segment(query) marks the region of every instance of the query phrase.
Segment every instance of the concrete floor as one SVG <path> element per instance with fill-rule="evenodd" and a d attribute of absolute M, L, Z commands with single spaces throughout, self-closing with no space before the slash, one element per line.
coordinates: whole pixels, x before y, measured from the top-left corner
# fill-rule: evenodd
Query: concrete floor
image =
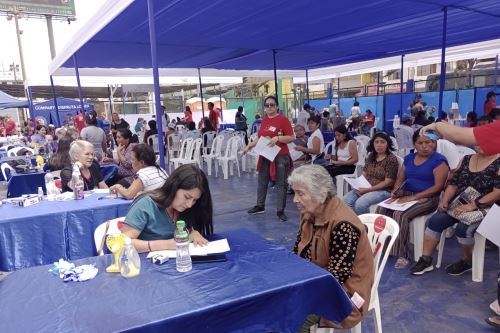
<path fill-rule="evenodd" d="M 496 279 L 499 268 L 498 248 L 494 247 L 486 250 L 485 261 L 484 281 L 480 283 L 472 282 L 470 272 L 458 277 L 449 276 L 443 271 L 446 265 L 456 261 L 460 255 L 460 249 L 454 239 L 448 239 L 446 245 L 442 268 L 418 277 L 411 276 L 407 270 L 397 270 L 393 268 L 395 259 L 391 258 L 386 266 L 379 288 L 383 328 L 384 332 L 492 332 L 496 331 L 484 322 L 484 318 L 490 315 L 489 305 L 496 296 Z M 292 196 L 288 196 L 286 212 L 290 220 L 281 223 L 276 216 L 274 189 L 269 189 L 265 214 L 251 216 L 246 213 L 247 209 L 255 205 L 257 177 L 255 173 L 243 173 L 240 178 L 236 177 L 225 180 L 213 176 L 209 177 L 210 186 L 214 203 L 215 216 L 214 221 L 216 232 L 239 228 L 246 228 L 279 245 L 292 249 L 298 227 L 299 213 L 292 201 Z M 373 317 L 370 313 L 363 322 L 363 332 L 374 332 Z M 2 183 L 0 187 L 0 198 L 5 198 L 5 187 Z"/>

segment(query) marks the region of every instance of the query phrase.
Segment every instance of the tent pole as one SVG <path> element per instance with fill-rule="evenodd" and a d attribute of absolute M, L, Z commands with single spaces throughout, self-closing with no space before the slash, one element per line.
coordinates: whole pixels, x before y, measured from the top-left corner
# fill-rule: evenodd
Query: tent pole
<path fill-rule="evenodd" d="M 219 99 L 221 114 L 220 113 L 221 119 L 222 122 L 223 120 L 223 115 L 222 98 L 222 93 L 221 84 L 219 84 Z"/>
<path fill-rule="evenodd" d="M 308 70 L 307 68 L 305 72 L 306 74 L 306 93 L 308 105 L 310 103 L 309 88 L 308 74 Z"/>
<path fill-rule="evenodd" d="M 440 84 L 439 95 L 438 114 L 442 111 L 443 103 L 443 94 L 445 86 L 446 68 L 445 56 L 446 44 L 446 38 L 447 32 L 446 34 L 447 26 L 447 8 L 446 6 L 442 8 L 443 12 L 443 25 L 442 38 L 441 59 L 441 63 Z"/>
<path fill-rule="evenodd" d="M 496 91 L 497 87 L 497 75 L 498 67 L 499 57 L 500 56 L 496 55 L 495 67 L 494 76 L 494 91 Z"/>
<path fill-rule="evenodd" d="M 58 126 L 61 127 L 62 125 L 60 119 L 60 117 L 58 107 L 57 98 L 55 90 L 55 88 L 52 75 L 50 75 L 50 80 L 52 93 L 54 101 L 54 104 L 56 112 L 56 117 Z"/>
<path fill-rule="evenodd" d="M 337 89 L 338 99 L 337 97 L 338 101 L 337 109 L 340 113 L 341 112 L 340 103 L 340 75 L 337 79 Z"/>
<path fill-rule="evenodd" d="M 76 53 L 74 54 L 73 55 L 73 59 L 74 63 L 75 71 L 77 82 L 77 88 L 79 96 L 81 107 L 81 111 L 85 113 L 83 98 L 80 80 L 79 70 L 78 65 Z"/>
<path fill-rule="evenodd" d="M 202 112 L 202 116 L 204 119 L 204 106 L 203 91 L 202 87 L 201 72 L 200 68 L 198 68 L 199 84 L 200 96 L 201 100 Z"/>
<path fill-rule="evenodd" d="M 110 105 L 110 114 L 114 113 L 113 112 L 113 106 L 112 97 L 112 93 L 109 83 L 108 85 L 108 97 Z"/>
<path fill-rule="evenodd" d="M 331 81 L 328 85 L 328 91 L 329 101 L 329 105 L 333 104 L 332 103 L 332 94 L 333 96 L 332 88 L 332 84 Z"/>
<path fill-rule="evenodd" d="M 404 54 L 402 54 L 401 57 L 400 77 L 400 104 L 399 117 L 402 118 L 403 112 L 403 79 L 404 67 L 403 69 L 404 63 Z"/>
<path fill-rule="evenodd" d="M 378 97 L 380 90 L 379 92 L 380 78 L 380 71 L 378 71 L 377 74 L 377 83 L 376 94 Z"/>
<path fill-rule="evenodd" d="M 273 49 L 273 68 L 274 74 L 275 92 L 275 96 L 277 100 L 278 98 L 278 81 L 277 77 L 276 60 L 276 50 Z"/>
<path fill-rule="evenodd" d="M 163 139 L 164 138 L 162 122 L 163 122 L 163 111 L 161 105 L 160 93 L 159 74 L 157 56 L 157 45 L 153 4 L 153 0 L 147 0 L 148 11 L 149 33 L 152 65 L 154 85 L 154 93 L 156 113 L 156 118 L 158 134 L 158 144 L 159 150 L 160 166 L 165 169 L 165 151 L 164 147 L 165 147 Z"/>
<path fill-rule="evenodd" d="M 34 120 L 34 115 L 32 95 L 31 87 L 29 86 L 27 86 L 25 90 L 25 93 L 27 97 L 29 106 L 28 109 L 28 118 L 30 118 L 32 119 L 34 124 L 36 124 L 36 122 Z"/>

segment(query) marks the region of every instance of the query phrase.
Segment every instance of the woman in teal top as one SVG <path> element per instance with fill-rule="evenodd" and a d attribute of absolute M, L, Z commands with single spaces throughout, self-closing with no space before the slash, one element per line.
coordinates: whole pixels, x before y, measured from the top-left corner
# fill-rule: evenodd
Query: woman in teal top
<path fill-rule="evenodd" d="M 130 209 L 125 219 L 121 232 L 132 239 L 132 243 L 138 252 L 144 252 L 169 249 L 173 251 L 176 247 L 174 238 L 175 221 L 184 220 L 189 229 L 190 240 L 196 245 L 203 245 L 209 242 L 205 239 L 214 232 L 212 218 L 213 214 L 212 201 L 207 179 L 203 171 L 194 165 L 183 165 L 175 170 L 167 179 L 164 185 L 159 189 L 152 191 L 137 198 Z"/>

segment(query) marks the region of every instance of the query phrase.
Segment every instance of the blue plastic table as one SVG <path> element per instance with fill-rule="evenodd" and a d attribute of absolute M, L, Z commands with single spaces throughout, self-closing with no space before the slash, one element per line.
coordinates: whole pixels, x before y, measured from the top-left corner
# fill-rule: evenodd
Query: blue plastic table
<path fill-rule="evenodd" d="M 87 258 L 77 264 L 92 263 L 98 267 L 100 273 L 91 281 L 66 283 L 48 272 L 48 265 L 14 272 L 5 278 L 0 289 L 0 312 L 6 320 L 2 321 L 2 331 L 9 332 L 192 332 L 296 332 L 309 313 L 315 313 L 335 321 L 342 321 L 351 311 L 351 303 L 341 287 L 330 273 L 288 251 L 245 230 L 237 230 L 220 234 L 228 239 L 231 249 L 226 262 L 194 264 L 192 271 L 185 273 L 176 272 L 174 258 L 161 266 L 154 265 L 142 256 L 140 276 L 128 280 L 115 273 L 106 273 L 105 268 L 112 260 L 110 256 Z"/>
<path fill-rule="evenodd" d="M 132 201 L 119 199 L 113 199 L 97 200 L 104 194 L 92 194 L 83 200 L 59 201 L 43 201 L 30 207 L 20 207 L 9 204 L 0 205 L 0 271 L 9 271 L 39 265 L 49 264 L 62 258 L 69 259 L 76 259 L 88 257 L 96 254 L 93 236 L 95 228 L 104 221 L 118 217 L 125 216 Z"/>

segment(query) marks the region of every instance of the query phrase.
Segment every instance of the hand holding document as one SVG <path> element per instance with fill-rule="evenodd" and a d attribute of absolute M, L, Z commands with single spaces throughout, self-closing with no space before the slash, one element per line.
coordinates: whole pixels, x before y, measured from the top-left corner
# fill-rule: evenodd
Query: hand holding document
<path fill-rule="evenodd" d="M 378 205 L 385 208 L 397 211 L 405 211 L 409 208 L 414 205 L 418 202 L 417 200 L 405 202 L 406 203 L 399 203 L 398 200 L 400 199 L 392 197 L 388 199 L 379 203 Z"/>
<path fill-rule="evenodd" d="M 194 246 L 191 242 L 189 245 L 189 254 L 192 256 L 205 256 L 211 254 L 215 254 L 229 252 L 230 250 L 227 239 L 218 240 L 210 242 L 205 246 Z M 160 255 L 165 256 L 171 258 L 176 258 L 176 250 L 164 250 L 160 251 L 151 251 L 147 256 L 148 260 L 156 255 Z"/>
<path fill-rule="evenodd" d="M 259 155 L 269 160 L 270 161 L 274 161 L 275 158 L 280 151 L 281 149 L 278 145 L 270 146 L 269 145 L 270 141 L 267 137 L 263 137 L 261 136 L 258 141 L 256 146 L 254 147 L 254 151 Z"/>
<path fill-rule="evenodd" d="M 292 160 L 293 161 L 295 161 L 302 157 L 304 154 L 303 152 L 295 150 L 296 145 L 292 142 L 288 144 L 288 149 L 289 149 Z"/>
<path fill-rule="evenodd" d="M 349 185 L 356 190 L 357 190 L 360 188 L 369 188 L 373 187 L 371 185 L 363 175 L 359 176 L 361 177 L 354 178 L 350 177 L 346 177 L 344 178 Z"/>

